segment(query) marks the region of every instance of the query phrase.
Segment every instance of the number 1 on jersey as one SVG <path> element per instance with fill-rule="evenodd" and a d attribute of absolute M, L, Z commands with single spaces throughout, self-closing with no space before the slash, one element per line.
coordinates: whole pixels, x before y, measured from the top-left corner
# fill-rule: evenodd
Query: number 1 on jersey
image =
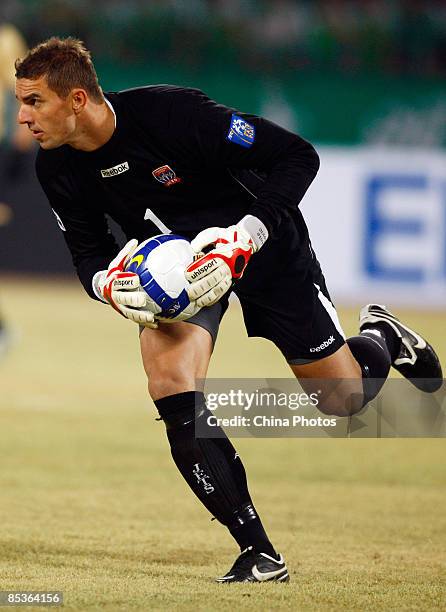
<path fill-rule="evenodd" d="M 145 220 L 151 220 L 162 233 L 169 234 L 173 231 L 169 229 L 159 218 L 151 209 L 147 208 L 145 212 L 144 219 Z"/>

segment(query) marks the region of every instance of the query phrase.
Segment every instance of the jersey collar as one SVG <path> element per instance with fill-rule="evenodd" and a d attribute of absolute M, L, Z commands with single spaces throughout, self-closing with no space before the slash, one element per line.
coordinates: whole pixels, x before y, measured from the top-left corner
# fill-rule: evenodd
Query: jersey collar
<path fill-rule="evenodd" d="M 115 130 L 117 125 L 117 120 L 116 113 L 110 101 L 105 97 L 104 96 L 105 102 L 112 112 L 114 116 L 114 124 Z"/>

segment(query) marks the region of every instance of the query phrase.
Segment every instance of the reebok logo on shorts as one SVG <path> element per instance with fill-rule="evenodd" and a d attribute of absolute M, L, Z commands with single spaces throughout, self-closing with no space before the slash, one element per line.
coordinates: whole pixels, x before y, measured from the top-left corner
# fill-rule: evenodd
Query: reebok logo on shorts
<path fill-rule="evenodd" d="M 129 165 L 127 161 L 126 161 L 119 164 L 117 165 L 107 169 L 101 169 L 101 176 L 104 178 L 112 177 L 123 173 L 129 170 Z"/>
<path fill-rule="evenodd" d="M 318 347 L 313 348 L 309 348 L 311 353 L 315 352 L 319 352 L 330 346 L 335 340 L 334 336 L 332 334 L 328 339 L 321 343 Z"/>

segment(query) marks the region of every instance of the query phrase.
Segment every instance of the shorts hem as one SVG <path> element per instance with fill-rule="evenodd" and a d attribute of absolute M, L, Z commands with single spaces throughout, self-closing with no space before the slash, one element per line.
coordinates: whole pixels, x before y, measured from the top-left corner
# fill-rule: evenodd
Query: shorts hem
<path fill-rule="evenodd" d="M 315 362 L 330 356 L 336 353 L 340 349 L 347 343 L 344 341 L 341 343 L 334 345 L 331 350 L 324 353 L 324 354 L 313 357 L 307 358 L 309 357 L 300 357 L 290 358 L 285 356 L 286 360 L 289 365 L 303 365 Z"/>

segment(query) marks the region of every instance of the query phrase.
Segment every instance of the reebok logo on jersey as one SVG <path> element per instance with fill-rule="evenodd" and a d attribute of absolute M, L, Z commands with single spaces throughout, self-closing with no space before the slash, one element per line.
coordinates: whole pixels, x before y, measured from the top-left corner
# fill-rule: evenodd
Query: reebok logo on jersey
<path fill-rule="evenodd" d="M 113 177 L 123 173 L 129 170 L 129 165 L 127 161 L 126 161 L 119 164 L 117 165 L 107 169 L 101 169 L 101 176 L 104 178 Z"/>
<path fill-rule="evenodd" d="M 331 345 L 335 340 L 333 335 L 331 335 L 328 339 L 321 343 L 318 347 L 312 348 L 310 348 L 310 352 L 319 352 L 324 349 Z"/>
<path fill-rule="evenodd" d="M 189 280 L 192 281 L 201 276 L 205 275 L 208 271 L 209 270 L 217 264 L 217 260 L 216 259 L 212 259 L 206 263 L 196 268 L 194 272 L 189 275 Z"/>

